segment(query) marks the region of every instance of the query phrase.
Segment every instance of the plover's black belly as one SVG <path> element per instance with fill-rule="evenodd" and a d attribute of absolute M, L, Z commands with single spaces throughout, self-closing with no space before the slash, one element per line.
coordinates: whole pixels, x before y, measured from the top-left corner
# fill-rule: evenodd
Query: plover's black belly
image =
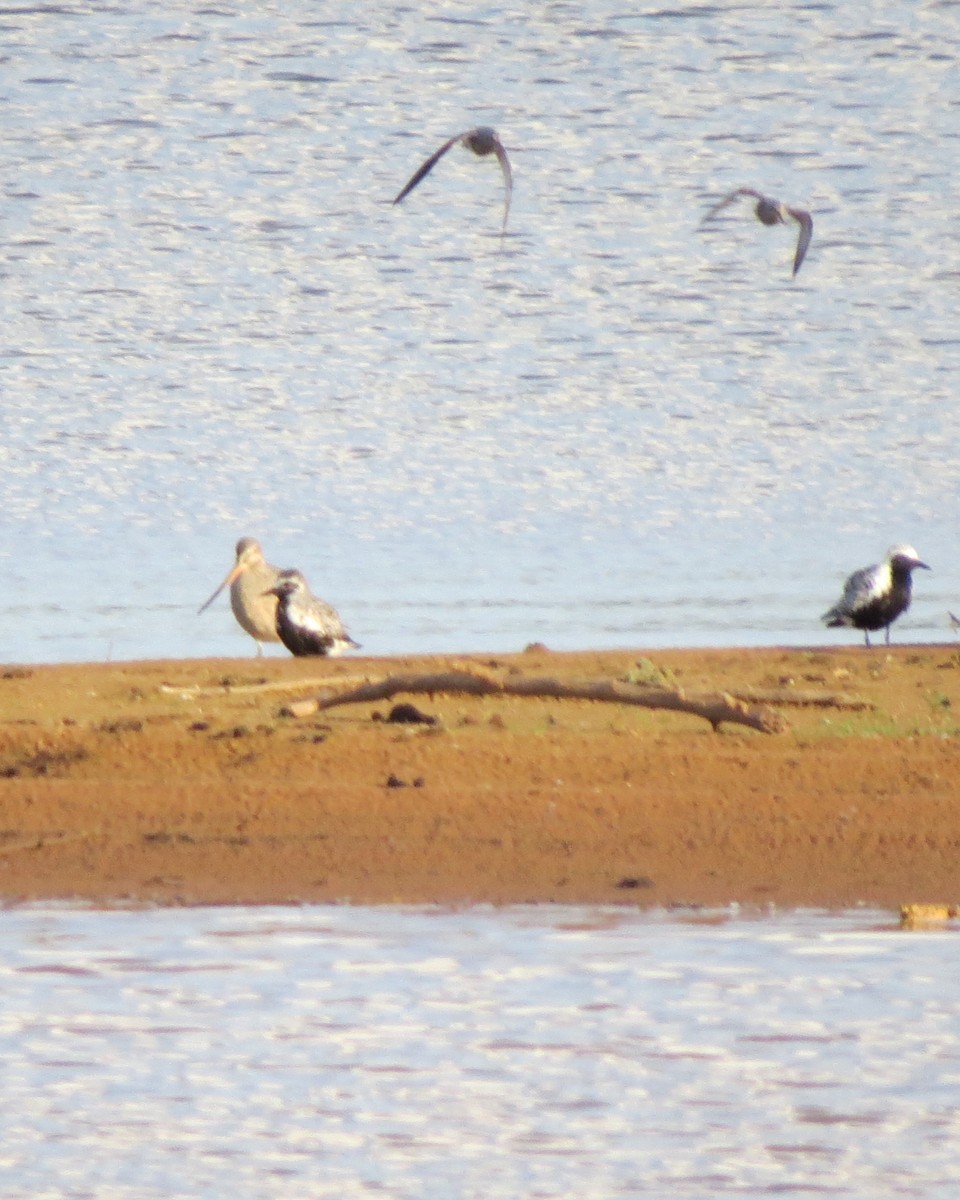
<path fill-rule="evenodd" d="M 909 605 L 911 594 L 909 586 L 894 586 L 889 592 L 882 596 L 874 598 L 868 603 L 855 609 L 850 615 L 850 620 L 856 628 L 866 631 L 876 631 L 887 627 L 903 613 Z"/>
<path fill-rule="evenodd" d="M 277 631 L 283 644 L 295 656 L 327 656 L 334 643 L 334 637 L 320 632 L 315 628 L 299 624 L 287 610 L 287 606 L 282 603 L 278 606 L 277 619 Z"/>

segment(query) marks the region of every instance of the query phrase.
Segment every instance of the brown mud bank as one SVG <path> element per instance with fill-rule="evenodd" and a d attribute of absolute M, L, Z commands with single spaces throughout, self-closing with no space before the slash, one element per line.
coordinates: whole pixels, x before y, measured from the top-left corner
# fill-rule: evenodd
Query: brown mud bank
<path fill-rule="evenodd" d="M 329 902 L 574 902 L 838 906 L 960 901 L 960 647 L 945 645 L 883 648 L 631 651 L 555 653 L 537 647 L 516 655 L 459 658 L 198 660 L 0 669 L 0 895 L 8 901 L 54 898 L 175 904 Z M 567 688 L 598 681 L 694 697 L 720 691 L 732 705 L 771 714 L 771 733 L 701 715 L 565 697 L 429 692 L 338 706 L 297 717 L 284 712 L 294 700 L 396 675 L 442 674 L 455 669 L 495 687 L 547 679 Z M 411 706 L 431 723 L 389 721 L 394 705 Z"/>

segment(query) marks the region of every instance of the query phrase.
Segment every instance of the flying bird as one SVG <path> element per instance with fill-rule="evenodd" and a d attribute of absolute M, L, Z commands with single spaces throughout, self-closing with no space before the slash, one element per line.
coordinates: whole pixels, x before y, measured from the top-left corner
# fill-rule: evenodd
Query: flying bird
<path fill-rule="evenodd" d="M 768 197 L 751 188 L 741 187 L 730 193 L 708 211 L 701 221 L 701 226 L 726 207 L 742 196 L 750 197 L 756 200 L 754 211 L 757 218 L 766 226 L 785 224 L 789 218 L 799 224 L 798 240 L 793 263 L 793 277 L 797 274 L 803 262 L 812 238 L 813 228 L 813 221 L 809 212 L 786 205 L 779 201 Z"/>
<path fill-rule="evenodd" d="M 283 570 L 268 594 L 276 599 L 276 632 L 282 642 L 294 656 L 336 656 L 350 649 L 360 649 L 359 645 L 348 634 L 338 614 L 333 607 L 313 595 L 302 573 L 298 570 Z"/>
<path fill-rule="evenodd" d="M 890 626 L 910 605 L 912 594 L 912 571 L 917 568 L 930 569 L 920 558 L 913 546 L 900 544 L 891 548 L 883 562 L 854 572 L 846 581 L 841 599 L 821 618 L 828 627 L 850 626 L 864 631 L 866 646 L 870 646 L 869 631 L 885 630 L 885 644 L 890 645 Z"/>
<path fill-rule="evenodd" d="M 276 626 L 277 599 L 267 591 L 276 584 L 281 571 L 265 560 L 260 543 L 253 537 L 243 537 L 236 543 L 235 564 L 214 592 L 198 611 L 198 615 L 206 610 L 225 588 L 229 586 L 231 607 L 238 623 L 256 641 L 258 654 L 262 654 L 261 643 L 281 641 Z"/>
<path fill-rule="evenodd" d="M 394 204 L 400 203 L 432 169 L 439 160 L 455 145 L 460 143 L 479 157 L 485 157 L 495 153 L 503 175 L 505 187 L 505 198 L 502 230 L 506 230 L 512 194 L 512 172 L 506 151 L 495 130 L 489 127 L 479 127 L 450 138 L 432 155 L 421 165 L 394 200 Z"/>

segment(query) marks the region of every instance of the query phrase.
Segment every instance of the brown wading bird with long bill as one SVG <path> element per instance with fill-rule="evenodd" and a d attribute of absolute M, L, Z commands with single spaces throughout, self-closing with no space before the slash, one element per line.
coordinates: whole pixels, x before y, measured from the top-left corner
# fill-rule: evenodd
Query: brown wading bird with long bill
<path fill-rule="evenodd" d="M 479 127 L 456 135 L 447 140 L 441 147 L 422 164 L 393 201 L 395 205 L 401 202 L 433 168 L 440 159 L 455 145 L 459 143 L 481 158 L 494 154 L 497 158 L 503 175 L 505 187 L 505 198 L 502 231 L 506 230 L 512 194 L 512 172 L 506 151 L 495 130 L 489 127 Z"/>
<path fill-rule="evenodd" d="M 723 209 L 742 196 L 755 199 L 754 212 L 758 220 L 766 226 L 785 224 L 788 219 L 795 221 L 799 224 L 799 234 L 793 264 L 793 277 L 797 274 L 803 262 L 812 238 L 813 228 L 813 219 L 808 211 L 792 207 L 750 188 L 742 187 L 730 193 L 711 208 L 701 220 L 701 227 Z"/>
<path fill-rule="evenodd" d="M 235 563 L 218 587 L 198 611 L 198 615 L 206 610 L 226 587 L 230 587 L 230 604 L 237 622 L 257 642 L 257 653 L 262 654 L 261 643 L 282 641 L 277 629 L 277 597 L 268 591 L 277 584 L 281 571 L 265 560 L 260 543 L 253 537 L 243 537 L 236 543 Z"/>

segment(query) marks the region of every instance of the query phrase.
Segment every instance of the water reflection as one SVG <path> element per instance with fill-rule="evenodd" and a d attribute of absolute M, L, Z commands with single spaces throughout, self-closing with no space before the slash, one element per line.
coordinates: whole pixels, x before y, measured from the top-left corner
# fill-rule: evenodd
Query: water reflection
<path fill-rule="evenodd" d="M 120 1195 L 190 1194 L 363 1195 L 377 1188 L 398 1196 L 703 1194 L 746 1195 L 815 1190 L 831 1194 L 938 1194 L 960 1167 L 955 1108 L 958 998 L 951 981 L 953 933 L 901 934 L 881 913 L 739 915 L 733 911 L 678 915 L 595 908 L 436 909 L 255 909 L 105 912 L 39 907 L 7 910 L 0 1030 L 6 1082 L 0 1103 L 8 1195 L 73 1196 L 108 1187 Z"/>
<path fill-rule="evenodd" d="M 225 607 L 220 622 L 192 617 L 238 536 L 259 536 L 276 560 L 299 565 L 370 652 L 514 648 L 538 638 L 554 644 L 803 642 L 827 637 L 816 622 L 848 567 L 903 539 L 921 546 L 936 571 L 902 628 L 904 639 L 940 637 L 960 587 L 955 545 L 960 489 L 953 205 L 953 109 L 942 101 L 960 37 L 956 7 L 719 4 L 631 11 L 613 4 L 549 4 L 531 12 L 393 5 L 199 8 L 177 0 L 146 16 L 140 7 L 18 8 L 3 16 L 8 55 L 0 242 L 4 429 L 0 521 L 7 558 L 0 657 L 34 660 L 248 652 Z M 390 205 L 423 141 L 483 122 L 496 126 L 508 144 L 516 183 L 508 235 L 499 235 L 501 197 L 466 172 L 446 171 L 427 205 Z M 711 198 L 748 183 L 814 212 L 818 234 L 796 282 L 782 268 L 796 239 L 789 229 L 720 241 L 696 227 Z"/>

